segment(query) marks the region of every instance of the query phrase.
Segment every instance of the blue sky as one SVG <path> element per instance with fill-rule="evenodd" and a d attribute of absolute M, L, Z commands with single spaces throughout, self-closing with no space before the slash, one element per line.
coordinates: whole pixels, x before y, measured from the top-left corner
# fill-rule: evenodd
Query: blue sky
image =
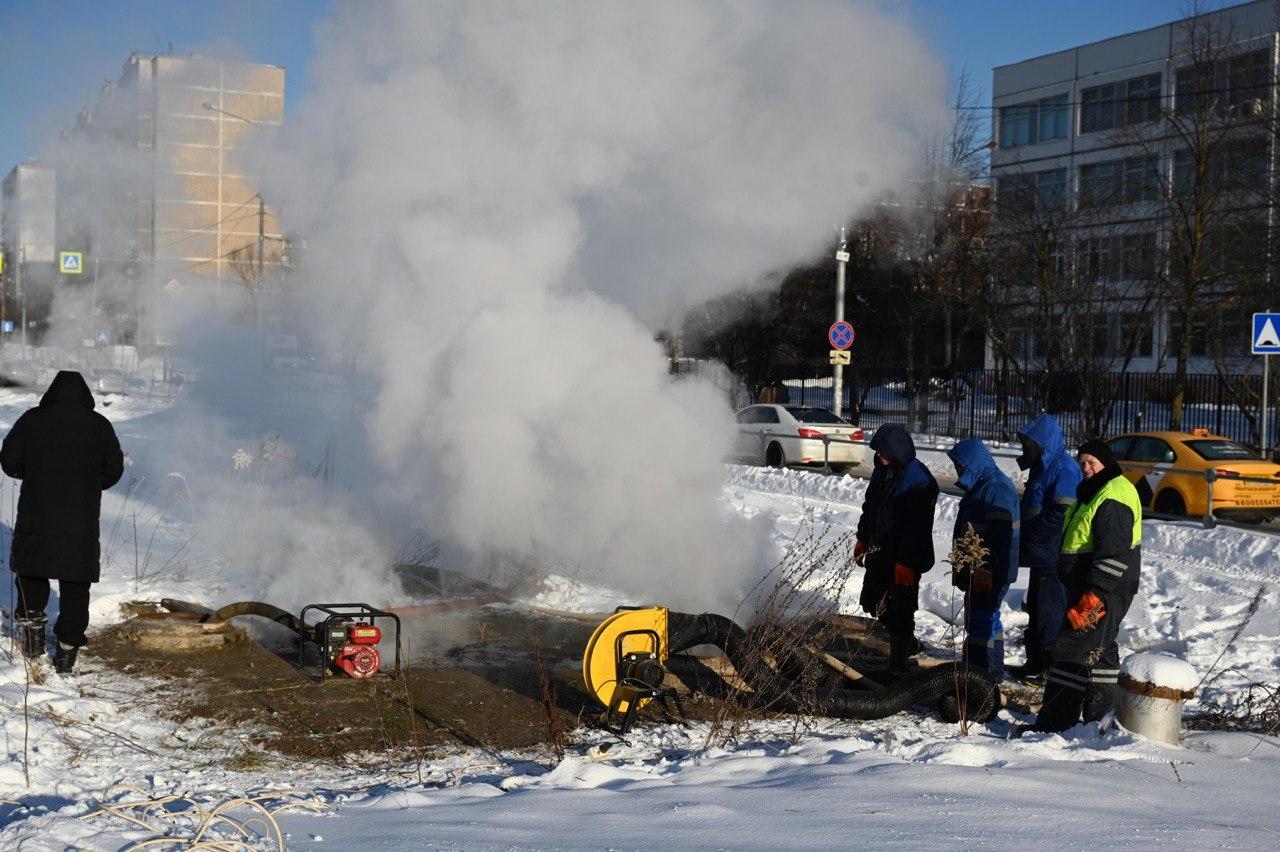
<path fill-rule="evenodd" d="M 0 174 L 38 151 L 40 143 L 71 123 L 80 108 L 91 103 L 100 84 L 117 76 L 130 51 L 163 52 L 171 42 L 176 53 L 200 50 L 209 55 L 283 65 L 287 68 L 286 111 L 306 89 L 306 67 L 312 50 L 314 26 L 325 18 L 332 0 L 93 0 L 0 0 Z M 1186 9 L 1186 0 L 1074 0 L 1070 3 L 1029 0 L 882 0 L 882 5 L 909 17 L 953 69 L 966 68 L 987 101 L 991 67 L 1176 19 Z M 1212 0 L 1202 5 L 1213 9 L 1226 4 Z M 793 0 L 799 10 L 804 0 Z"/>

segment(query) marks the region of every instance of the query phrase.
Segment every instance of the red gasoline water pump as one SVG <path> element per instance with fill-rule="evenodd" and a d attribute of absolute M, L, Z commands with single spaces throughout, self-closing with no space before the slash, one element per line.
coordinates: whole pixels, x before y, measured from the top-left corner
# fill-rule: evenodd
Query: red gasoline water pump
<path fill-rule="evenodd" d="M 384 638 L 384 631 L 378 622 L 390 623 L 394 630 L 394 674 L 398 674 L 401 666 L 400 619 L 398 615 L 361 603 L 348 604 L 312 604 L 303 609 L 300 616 L 303 644 L 300 653 L 300 665 L 313 679 L 322 680 L 332 673 L 341 673 L 351 678 L 362 679 L 374 676 L 382 670 L 382 655 L 379 650 Z"/>

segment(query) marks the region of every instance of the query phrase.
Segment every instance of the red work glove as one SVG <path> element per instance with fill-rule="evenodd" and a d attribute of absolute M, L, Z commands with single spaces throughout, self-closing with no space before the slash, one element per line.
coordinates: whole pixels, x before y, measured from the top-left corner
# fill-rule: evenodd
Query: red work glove
<path fill-rule="evenodd" d="M 895 585 L 901 587 L 910 587 L 915 585 L 917 581 L 915 572 L 908 566 L 901 563 L 896 563 L 894 569 L 894 575 L 893 580 Z"/>
<path fill-rule="evenodd" d="M 856 540 L 853 552 L 853 559 L 856 565 L 860 567 L 864 566 L 866 551 L 867 553 L 867 546 L 861 539 Z"/>
<path fill-rule="evenodd" d="M 1091 628 L 1099 622 L 1105 614 L 1102 600 L 1092 591 L 1087 591 L 1082 595 L 1077 603 L 1071 608 L 1067 610 L 1066 616 L 1074 631 L 1079 631 Z"/>
<path fill-rule="evenodd" d="M 984 569 L 973 569 L 970 581 L 970 591 L 977 593 L 990 593 L 993 588 L 993 577 L 991 571 Z"/>

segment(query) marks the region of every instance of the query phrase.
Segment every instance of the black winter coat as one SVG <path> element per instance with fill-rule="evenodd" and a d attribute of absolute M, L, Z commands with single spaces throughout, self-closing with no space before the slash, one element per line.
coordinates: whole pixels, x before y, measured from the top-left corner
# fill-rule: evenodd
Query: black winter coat
<path fill-rule="evenodd" d="M 935 507 L 939 489 L 933 476 L 917 458 L 913 441 L 904 427 L 894 422 L 879 426 L 870 443 L 870 448 L 895 460 L 894 466 L 884 466 L 877 461 L 865 496 L 856 536 L 871 549 L 866 558 L 867 570 L 892 570 L 895 563 L 905 564 L 919 574 L 929 571 L 934 564 L 933 527 Z"/>
<path fill-rule="evenodd" d="M 9 565 L 17 575 L 83 582 L 97 582 L 100 577 L 100 548 L 99 539 L 101 492 L 117 483 L 123 474 L 123 453 L 111 423 L 95 410 L 91 391 L 78 371 L 59 371 L 38 406 L 25 412 L 13 426 L 0 449 L 0 465 L 6 475 L 22 481 Z"/>

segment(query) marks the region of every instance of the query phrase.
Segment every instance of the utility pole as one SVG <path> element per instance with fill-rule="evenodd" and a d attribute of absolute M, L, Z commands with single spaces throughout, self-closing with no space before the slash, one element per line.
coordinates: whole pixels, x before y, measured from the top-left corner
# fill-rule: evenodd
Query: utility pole
<path fill-rule="evenodd" d="M 1269 433 L 1270 408 L 1269 391 L 1269 374 L 1270 354 L 1263 354 L 1263 365 L 1260 428 L 1260 451 L 1264 460 L 1270 460 Z M 1271 312 L 1269 307 L 1267 313 Z"/>
<path fill-rule="evenodd" d="M 840 241 L 839 248 L 836 253 L 837 265 L 835 321 L 840 322 L 844 320 L 845 302 L 846 265 L 849 258 L 847 248 L 846 227 L 842 226 L 840 230 Z M 842 364 L 836 364 L 833 369 L 833 413 L 838 417 L 842 417 L 843 387 L 843 368 Z"/>
<path fill-rule="evenodd" d="M 258 232 L 257 255 L 257 267 L 254 291 L 257 329 L 260 336 L 262 332 L 263 320 L 263 313 L 262 300 L 264 280 L 265 215 L 265 202 L 259 192 L 258 197 Z"/>
<path fill-rule="evenodd" d="M 25 246 L 20 246 L 18 262 L 16 269 L 16 281 L 18 290 L 20 305 L 21 333 L 20 338 L 24 351 L 24 356 L 30 357 L 26 348 L 27 344 L 27 308 L 25 295 L 25 285 L 23 271 L 25 264 Z"/>

